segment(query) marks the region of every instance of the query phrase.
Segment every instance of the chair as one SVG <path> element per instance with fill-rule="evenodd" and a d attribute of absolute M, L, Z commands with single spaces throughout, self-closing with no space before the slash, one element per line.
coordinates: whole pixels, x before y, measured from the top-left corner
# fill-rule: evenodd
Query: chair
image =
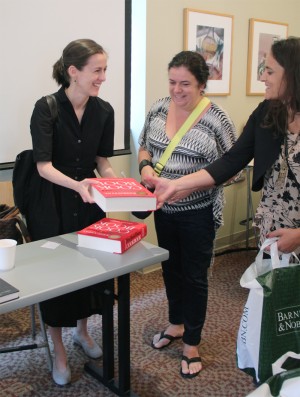
<path fill-rule="evenodd" d="M 31 324 L 32 338 L 35 339 L 36 335 L 36 329 L 35 310 L 37 309 L 41 330 L 42 337 L 43 341 L 40 343 L 35 343 L 27 345 L 22 345 L 14 347 L 8 347 L 0 349 L 0 353 L 6 353 L 18 351 L 25 350 L 40 348 L 46 348 L 47 356 L 48 366 L 51 372 L 52 368 L 52 360 L 48 340 L 45 325 L 42 319 L 40 308 L 39 304 L 37 304 L 30 306 L 31 320 Z M 26 243 L 30 241 L 30 237 L 26 225 L 26 221 L 24 217 L 19 212 L 17 207 L 10 207 L 6 205 L 2 205 L 3 209 L 5 209 L 5 215 L 1 219 L 17 218 L 18 222 L 15 226 L 19 229 L 19 233 L 17 230 L 9 229 L 9 233 L 14 233 L 16 230 L 20 237 L 20 243 Z M 11 235 L 5 236 L 5 238 L 15 238 L 17 237 L 13 234 Z"/>
<path fill-rule="evenodd" d="M 50 351 L 46 329 L 45 325 L 42 319 L 40 308 L 39 304 L 30 306 L 31 320 L 31 328 L 32 338 L 35 339 L 36 335 L 36 325 L 35 314 L 36 308 L 38 314 L 41 330 L 42 342 L 38 343 L 34 343 L 26 345 L 18 345 L 20 346 L 1 348 L 0 353 L 7 353 L 25 350 L 28 350 L 40 348 L 46 348 L 48 366 L 50 371 L 52 371 L 52 359 Z"/>

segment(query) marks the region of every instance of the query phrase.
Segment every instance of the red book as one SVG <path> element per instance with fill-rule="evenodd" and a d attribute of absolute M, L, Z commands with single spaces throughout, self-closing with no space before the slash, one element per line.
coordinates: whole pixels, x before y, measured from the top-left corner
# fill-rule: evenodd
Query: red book
<path fill-rule="evenodd" d="M 152 211 L 156 209 L 156 196 L 133 178 L 91 178 L 94 182 L 91 186 L 91 193 L 95 201 L 103 211 L 107 212 L 118 211 Z"/>
<path fill-rule="evenodd" d="M 147 234 L 147 225 L 142 223 L 121 220 L 109 218 L 104 218 L 99 221 L 77 232 L 78 236 L 78 246 L 88 248 L 114 253 L 122 253 L 126 251 L 131 247 L 144 238 Z"/>

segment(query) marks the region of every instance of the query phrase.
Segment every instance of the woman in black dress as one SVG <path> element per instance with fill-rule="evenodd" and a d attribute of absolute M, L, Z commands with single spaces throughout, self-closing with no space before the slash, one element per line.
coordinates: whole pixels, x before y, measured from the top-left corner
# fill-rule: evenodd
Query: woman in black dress
<path fill-rule="evenodd" d="M 53 77 L 61 87 L 54 95 L 56 100 L 58 113 L 57 120 L 53 120 L 46 98 L 41 98 L 36 102 L 31 119 L 31 130 L 34 160 L 37 165 L 38 172 L 42 178 L 42 184 L 33 208 L 27 215 L 28 228 L 34 240 L 50 237 L 79 230 L 103 218 L 105 214 L 93 201 L 89 191 L 89 182 L 86 178 L 95 177 L 94 171 L 96 168 L 101 177 L 116 177 L 108 158 L 113 155 L 114 125 L 114 111 L 110 104 L 100 99 L 98 95 L 101 84 L 105 81 L 105 75 L 107 67 L 107 55 L 103 48 L 92 40 L 82 39 L 69 43 L 63 51 L 62 57 L 53 65 Z M 62 327 L 76 327 L 73 334 L 74 342 L 81 346 L 87 355 L 93 358 L 99 358 L 103 351 L 87 332 L 87 318 L 93 314 L 101 314 L 100 286 L 96 285 L 55 298 L 41 303 L 41 309 L 44 322 L 49 326 L 49 332 L 53 341 L 55 357 L 52 374 L 54 381 L 61 386 L 71 381 L 71 373 L 62 339 Z"/>

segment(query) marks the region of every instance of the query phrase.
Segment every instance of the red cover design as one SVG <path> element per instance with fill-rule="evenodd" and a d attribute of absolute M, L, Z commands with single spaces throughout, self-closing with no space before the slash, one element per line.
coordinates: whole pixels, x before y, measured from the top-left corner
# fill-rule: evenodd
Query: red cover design
<path fill-rule="evenodd" d="M 156 196 L 148 190 L 133 178 L 91 178 L 91 194 L 97 204 L 104 212 L 129 211 L 152 211 L 156 210 L 157 201 L 156 200 Z"/>
<path fill-rule="evenodd" d="M 108 198 L 113 197 L 134 197 L 138 196 L 143 197 L 154 197 L 154 195 L 142 185 L 133 178 L 92 178 L 93 182 L 93 187 L 99 191 L 103 196 Z"/>
<path fill-rule="evenodd" d="M 142 223 L 136 222 L 126 221 L 110 218 L 104 218 L 99 221 L 77 232 L 78 236 L 78 245 L 84 247 L 101 250 L 109 252 L 122 253 L 126 251 L 131 247 L 142 239 L 147 235 L 147 225 Z"/>

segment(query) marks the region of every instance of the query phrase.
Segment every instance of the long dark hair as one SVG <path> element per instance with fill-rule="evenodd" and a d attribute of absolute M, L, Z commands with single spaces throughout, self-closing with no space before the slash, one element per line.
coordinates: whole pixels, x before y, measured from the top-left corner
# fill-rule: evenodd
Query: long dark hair
<path fill-rule="evenodd" d="M 281 99 L 271 100 L 268 111 L 263 123 L 263 127 L 271 127 L 275 129 L 277 135 L 285 134 L 287 129 L 288 121 L 288 116 L 292 117 L 292 121 L 297 113 L 300 112 L 300 38 L 296 37 L 289 37 L 288 39 L 276 41 L 271 48 L 271 53 L 274 58 L 284 69 L 284 76 L 286 87 Z"/>
<path fill-rule="evenodd" d="M 200 85 L 204 84 L 205 88 L 209 75 L 209 69 L 203 57 L 198 53 L 194 51 L 182 51 L 174 56 L 168 65 L 168 70 L 174 67 L 176 68 L 182 66 L 186 67 L 189 72 L 194 76 Z"/>
<path fill-rule="evenodd" d="M 90 39 L 79 39 L 69 43 L 65 48 L 61 57 L 53 66 L 53 71 L 52 76 L 56 82 L 64 88 L 68 88 L 70 84 L 70 78 L 67 70 L 71 65 L 75 66 L 78 70 L 82 70 L 82 69 L 87 63 L 90 56 L 97 54 L 106 54 L 102 46 Z"/>

